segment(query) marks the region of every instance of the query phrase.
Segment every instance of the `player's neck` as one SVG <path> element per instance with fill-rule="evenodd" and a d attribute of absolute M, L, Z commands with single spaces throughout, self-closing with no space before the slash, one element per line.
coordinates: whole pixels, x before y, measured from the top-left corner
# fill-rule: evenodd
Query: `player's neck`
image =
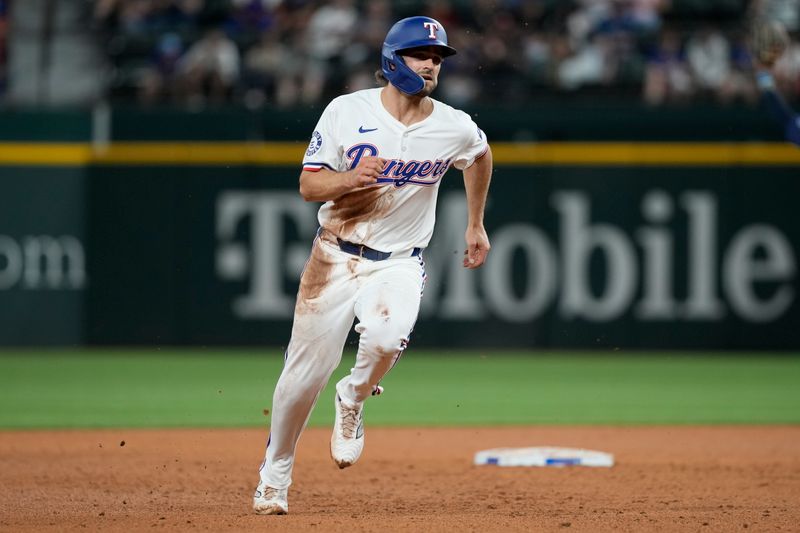
<path fill-rule="evenodd" d="M 406 126 L 410 126 L 427 118 L 433 112 L 433 103 L 431 99 L 426 96 L 414 96 L 406 95 L 390 84 L 385 87 L 381 92 L 381 101 L 385 109 L 397 120 Z"/>

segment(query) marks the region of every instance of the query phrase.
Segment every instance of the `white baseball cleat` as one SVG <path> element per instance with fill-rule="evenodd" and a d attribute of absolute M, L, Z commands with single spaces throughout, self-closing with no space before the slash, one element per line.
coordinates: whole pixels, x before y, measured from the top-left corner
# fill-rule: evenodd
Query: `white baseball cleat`
<path fill-rule="evenodd" d="M 359 406 L 349 406 L 342 401 L 338 393 L 336 393 L 334 402 L 335 406 L 335 421 L 331 441 L 331 456 L 340 469 L 353 465 L 359 458 L 364 446 L 364 434 L 362 413 L 363 409 L 363 404 Z"/>
<path fill-rule="evenodd" d="M 253 509 L 256 514 L 265 515 L 284 515 L 288 513 L 288 496 L 287 498 L 288 489 L 278 489 L 264 485 L 259 485 L 256 490 L 253 501 Z"/>

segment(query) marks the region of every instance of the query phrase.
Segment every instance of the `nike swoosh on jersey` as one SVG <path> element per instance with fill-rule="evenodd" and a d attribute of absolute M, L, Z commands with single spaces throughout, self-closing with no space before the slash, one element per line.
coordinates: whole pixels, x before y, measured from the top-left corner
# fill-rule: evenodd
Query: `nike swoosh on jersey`
<path fill-rule="evenodd" d="M 367 129 L 362 126 L 360 126 L 358 131 L 360 132 L 358 133 L 365 133 L 375 131 L 379 128 L 371 128 Z"/>

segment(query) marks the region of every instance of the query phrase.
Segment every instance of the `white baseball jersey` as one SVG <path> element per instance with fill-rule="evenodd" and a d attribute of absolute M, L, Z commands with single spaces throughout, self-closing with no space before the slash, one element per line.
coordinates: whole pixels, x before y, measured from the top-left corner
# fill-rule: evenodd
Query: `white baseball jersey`
<path fill-rule="evenodd" d="M 315 172 L 324 168 L 339 172 L 354 168 L 363 156 L 376 156 L 388 160 L 377 185 L 369 186 L 322 205 L 318 214 L 319 224 L 342 239 L 387 252 L 427 247 L 433 232 L 438 188 L 445 173 L 452 166 L 463 171 L 488 150 L 486 137 L 467 114 L 433 99 L 433 111 L 427 118 L 410 126 L 403 125 L 385 109 L 381 101 L 381 87 L 343 95 L 331 101 L 320 118 L 303 161 L 303 170 Z"/>

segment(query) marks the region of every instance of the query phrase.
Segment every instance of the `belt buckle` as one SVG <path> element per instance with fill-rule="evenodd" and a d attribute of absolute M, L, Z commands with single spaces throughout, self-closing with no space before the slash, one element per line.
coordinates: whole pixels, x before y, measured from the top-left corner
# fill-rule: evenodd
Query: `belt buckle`
<path fill-rule="evenodd" d="M 363 258 L 365 257 L 364 253 L 365 253 L 366 246 L 362 244 L 359 244 L 358 247 L 359 253 L 359 257 Z"/>

